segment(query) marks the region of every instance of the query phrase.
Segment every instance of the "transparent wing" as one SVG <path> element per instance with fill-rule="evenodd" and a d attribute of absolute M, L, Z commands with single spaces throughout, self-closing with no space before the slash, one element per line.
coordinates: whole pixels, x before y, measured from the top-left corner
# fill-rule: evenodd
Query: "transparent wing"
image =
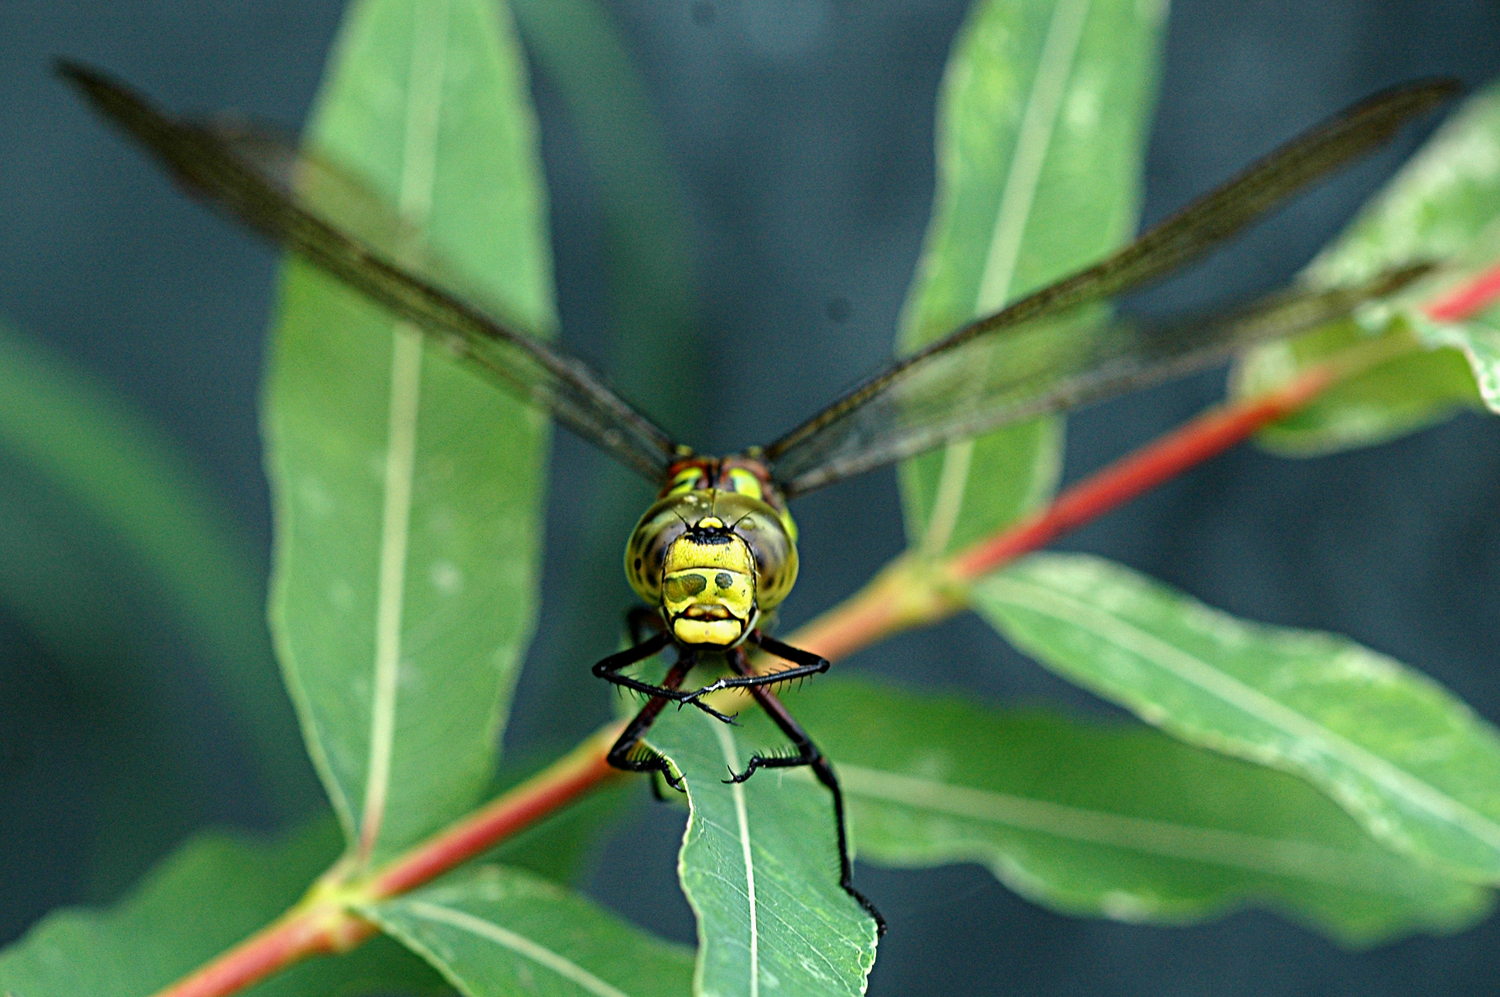
<path fill-rule="evenodd" d="M 303 155 L 280 135 L 231 122 L 199 123 L 169 117 L 123 86 L 93 70 L 71 63 L 59 63 L 59 71 L 101 112 L 163 161 L 192 191 L 204 195 L 244 223 L 281 244 L 413 324 L 460 359 L 474 365 L 514 395 L 551 413 L 559 422 L 656 482 L 677 450 L 668 435 L 612 391 L 588 365 L 555 346 L 515 330 L 460 292 L 463 282 L 422 246 L 420 234 L 357 180 L 331 164 Z"/>
<path fill-rule="evenodd" d="M 1158 279 L 1229 238 L 1303 188 L 1389 139 L 1403 122 L 1451 98 L 1458 90 L 1452 81 L 1426 81 L 1382 92 L 1348 109 L 1288 143 L 1097 264 L 1031 294 L 891 364 L 764 450 L 788 496 L 798 494 L 1012 421 L 1097 399 L 1212 363 L 1240 344 L 1293 333 L 1336 317 L 1390 284 L 1410 280 L 1410 274 L 1393 274 L 1367 287 L 1270 299 L 1246 311 L 1217 320 L 1185 324 L 1153 333 L 1123 324 L 1098 328 L 1102 300 Z"/>
<path fill-rule="evenodd" d="M 1254 342 L 1293 335 L 1345 317 L 1361 304 L 1393 293 L 1432 268 L 1425 264 L 1390 272 L 1360 287 L 1290 293 L 1266 298 L 1249 307 L 1211 318 L 1156 327 L 1120 321 L 1100 328 L 1094 322 L 1031 323 L 1007 338 L 1003 350 L 978 339 L 934 355 L 911 376 L 900 378 L 861 405 L 833 431 L 810 436 L 774 465 L 789 495 L 800 494 L 844 478 L 1013 421 L 1072 408 L 1183 375 L 1221 362 L 1237 349 Z"/>

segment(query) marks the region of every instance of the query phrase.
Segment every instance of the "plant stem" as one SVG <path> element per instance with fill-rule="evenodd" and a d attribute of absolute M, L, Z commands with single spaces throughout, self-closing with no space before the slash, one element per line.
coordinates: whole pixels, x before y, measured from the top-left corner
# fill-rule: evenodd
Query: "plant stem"
<path fill-rule="evenodd" d="M 1305 371 L 1277 391 L 1217 407 L 1064 491 L 1048 509 L 940 562 L 902 555 L 851 598 L 800 629 L 788 640 L 833 661 L 900 630 L 934 623 L 965 608 L 968 584 L 1012 559 L 1032 551 L 1238 443 L 1271 422 L 1294 412 L 1333 384 L 1418 347 L 1410 338 L 1393 335 L 1356 347 Z M 275 922 L 155 996 L 160 997 L 226 997 L 312 955 L 345 952 L 372 936 L 377 929 L 357 914 L 357 908 L 412 890 L 482 853 L 619 774 L 603 758 L 620 730 L 610 723 L 540 773 L 362 879 L 350 881 L 339 863 L 316 883 L 305 899 Z M 1428 316 L 1439 321 L 1461 321 L 1500 298 L 1499 265 L 1426 307 Z"/>
<path fill-rule="evenodd" d="M 934 623 L 965 607 L 962 589 L 977 578 L 1022 555 L 1031 552 L 1238 443 L 1266 425 L 1298 409 L 1338 379 L 1338 372 L 1328 365 L 1309 369 L 1282 388 L 1260 397 L 1216 407 L 1062 492 L 1046 510 L 925 569 L 912 557 L 901 558 L 850 599 L 818 617 L 789 637 L 788 642 L 834 660 L 910 626 Z M 914 597 L 914 590 L 928 595 Z"/>
<path fill-rule="evenodd" d="M 1039 548 L 1248 438 L 1263 427 L 1300 409 L 1331 385 L 1420 348 L 1409 335 L 1394 333 L 1345 350 L 1306 370 L 1272 392 L 1215 407 L 1063 491 L 1043 512 L 1018 522 L 942 561 L 925 563 L 905 554 L 849 599 L 810 622 L 789 637 L 788 642 L 834 660 L 899 631 L 937 622 L 967 607 L 964 591 L 972 582 L 1016 558 Z M 1494 294 L 1500 295 L 1500 275 L 1498 271 Z"/>
<path fill-rule="evenodd" d="M 604 755 L 619 733 L 620 725 L 611 722 L 552 765 L 361 880 L 347 881 L 340 862 L 321 878 L 302 901 L 276 921 L 182 979 L 158 992 L 157 997 L 226 997 L 311 956 L 348 951 L 376 933 L 376 927 L 356 914 L 356 908 L 404 893 L 473 858 L 606 781 L 624 775 L 606 764 Z"/>
<path fill-rule="evenodd" d="M 374 875 L 370 887 L 370 899 L 380 900 L 406 892 L 476 856 L 599 785 L 626 773 L 608 766 L 604 756 L 621 732 L 621 725 L 611 723 L 589 737 L 567 755 L 527 781 L 398 858 Z"/>
<path fill-rule="evenodd" d="M 322 935 L 321 926 L 299 906 L 188 976 L 159 992 L 158 997 L 222 997 L 250 986 L 309 956 L 334 951 Z"/>
<path fill-rule="evenodd" d="M 1473 316 L 1500 298 L 1500 264 L 1497 264 L 1426 306 L 1425 311 L 1429 318 L 1441 322 L 1458 322 Z"/>

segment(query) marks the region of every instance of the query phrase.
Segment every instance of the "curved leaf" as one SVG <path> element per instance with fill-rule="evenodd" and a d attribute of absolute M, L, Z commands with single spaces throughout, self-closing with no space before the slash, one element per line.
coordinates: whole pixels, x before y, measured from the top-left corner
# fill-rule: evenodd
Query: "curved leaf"
<path fill-rule="evenodd" d="M 1252 624 L 1235 619 L 1111 562 L 1086 556 L 1037 555 L 975 586 L 974 606 L 1013 643 L 1059 674 L 1119 704 L 1181 739 L 1303 776 L 1342 806 L 1383 844 L 1475 883 L 1500 881 L 1500 734 L 1451 694 L 1421 674 L 1337 635 Z"/>
<path fill-rule="evenodd" d="M 650 732 L 650 743 L 670 758 L 684 776 L 691 809 L 678 865 L 683 889 L 698 919 L 699 947 L 696 993 L 721 997 L 779 992 L 807 997 L 862 994 L 875 957 L 875 923 L 838 884 L 839 865 L 831 800 L 826 789 L 809 780 L 764 770 L 742 784 L 726 785 L 728 771 L 742 771 L 753 752 L 785 752 L 786 739 L 757 713 L 742 714 L 734 728 L 691 709 L 663 717 Z"/>
<path fill-rule="evenodd" d="M 416 334 L 303 264 L 289 263 L 285 274 L 265 415 L 277 530 L 272 616 L 277 643 L 309 746 L 348 836 L 365 859 L 387 856 L 472 807 L 491 773 L 509 697 L 534 622 L 546 421 L 423 346 Z M 485 0 L 369 0 L 353 7 L 339 40 L 309 136 L 322 154 L 360 175 L 426 233 L 432 245 L 509 314 L 536 331 L 554 326 L 544 200 L 522 56 L 505 15 Z"/>
<path fill-rule="evenodd" d="M 1203 920 L 1248 903 L 1274 907 L 1349 944 L 1371 944 L 1413 931 L 1456 932 L 1485 915 L 1492 905 L 1489 891 L 1449 879 L 1378 846 L 1350 817 L 1301 779 L 1188 746 L 1145 727 L 1082 721 L 1035 710 L 984 708 L 958 698 L 838 679 L 819 679 L 788 700 L 837 764 L 863 861 L 905 868 L 968 861 L 981 862 L 1016 892 L 1063 913 L 1178 925 Z"/>
<path fill-rule="evenodd" d="M 339 836 L 333 821 L 325 818 L 281 841 L 269 844 L 219 835 L 207 835 L 191 841 L 149 875 L 132 896 L 107 911 L 65 910 L 53 913 L 0 955 L 0 992 L 33 997 L 137 997 L 157 991 L 270 921 L 298 899 L 304 889 L 338 854 Z M 446 991 L 441 979 L 418 959 L 389 940 L 378 939 L 343 957 L 309 960 L 250 990 L 254 997 L 322 997 L 373 992 L 435 994 Z"/>
<path fill-rule="evenodd" d="M 1374 331 L 1396 336 L 1414 332 L 1430 352 L 1407 355 L 1333 387 L 1304 409 L 1264 430 L 1257 438 L 1267 448 L 1293 456 L 1313 455 L 1377 443 L 1439 421 L 1466 406 L 1500 411 L 1500 338 L 1493 314 L 1460 323 L 1433 323 L 1422 311 L 1436 296 L 1500 260 L 1500 82 L 1469 99 L 1367 206 L 1341 236 L 1309 264 L 1303 279 L 1320 287 L 1357 283 L 1393 267 L 1423 259 L 1453 262 L 1458 273 L 1420 282 L 1404 292 L 1392 307 L 1363 317 Z M 1270 390 L 1332 354 L 1370 337 L 1370 330 L 1349 323 L 1286 341 L 1266 344 L 1250 351 L 1235 370 L 1234 393 L 1245 397 Z"/>
<path fill-rule="evenodd" d="M 692 987 L 693 957 L 690 951 L 647 935 L 584 898 L 520 870 L 493 866 L 466 870 L 409 896 L 360 910 L 387 933 L 421 955 L 467 997 L 505 997 L 521 993 L 565 997 L 645 997 L 651 995 L 686 997 Z"/>
<path fill-rule="evenodd" d="M 956 42 L 946 73 L 939 110 L 938 185 L 932 221 L 904 313 L 899 346 L 907 352 L 1004 303 L 1093 261 L 1133 232 L 1165 4 L 1132 0 L 1059 0 L 1055 3 L 1004 3 L 992 0 L 977 5 Z M 1021 424 L 905 462 L 900 471 L 908 533 L 914 546 L 931 557 L 972 542 L 1043 503 L 1055 488 L 1060 469 L 1062 421 L 1049 417 Z"/>

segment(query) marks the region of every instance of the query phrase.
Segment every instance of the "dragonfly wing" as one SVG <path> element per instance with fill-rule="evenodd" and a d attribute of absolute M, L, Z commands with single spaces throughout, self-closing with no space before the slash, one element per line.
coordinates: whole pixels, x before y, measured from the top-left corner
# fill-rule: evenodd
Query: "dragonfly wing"
<path fill-rule="evenodd" d="M 1024 297 L 887 366 L 764 450 L 789 496 L 1029 415 L 1067 407 L 1066 396 L 1056 394 L 1061 381 L 1089 374 L 1090 357 L 1136 368 L 1140 379 L 1150 364 L 1164 365 L 1169 375 L 1198 350 L 1185 331 L 1198 328 L 1204 338 L 1225 333 L 1236 320 L 1190 325 L 1170 341 L 1147 341 L 1121 324 L 1097 331 L 1103 300 L 1158 279 L 1227 240 L 1301 190 L 1389 139 L 1403 122 L 1453 97 L 1458 86 L 1443 80 L 1416 83 L 1377 94 L 1304 133 L 1098 263 Z M 1143 380 L 1108 381 L 1123 392 Z M 1090 336 L 1102 337 L 1097 348 L 1089 344 Z"/>
<path fill-rule="evenodd" d="M 58 70 L 104 114 L 161 159 L 183 183 L 239 219 L 411 323 L 462 360 L 478 368 L 512 394 L 552 414 L 561 423 L 655 482 L 677 451 L 667 434 L 617 395 L 586 363 L 553 345 L 517 331 L 461 293 L 462 281 L 424 246 L 420 229 L 407 223 L 356 178 L 313 156 L 303 155 L 281 136 L 232 121 L 204 124 L 169 117 L 120 84 L 86 67 L 60 62 Z"/>
<path fill-rule="evenodd" d="M 1155 327 L 1120 321 L 1099 327 L 1094 316 L 1075 315 L 1026 326 L 1024 333 L 999 340 L 977 338 L 935 356 L 843 419 L 837 432 L 815 434 L 777 462 L 774 468 L 788 495 L 801 494 L 842 479 L 1017 420 L 1062 411 L 1193 372 L 1223 361 L 1236 349 L 1255 342 L 1292 335 L 1346 317 L 1364 302 L 1387 296 L 1433 268 L 1425 264 L 1391 271 L 1360 287 L 1292 292 L 1268 297 L 1248 307 L 1208 319 Z"/>

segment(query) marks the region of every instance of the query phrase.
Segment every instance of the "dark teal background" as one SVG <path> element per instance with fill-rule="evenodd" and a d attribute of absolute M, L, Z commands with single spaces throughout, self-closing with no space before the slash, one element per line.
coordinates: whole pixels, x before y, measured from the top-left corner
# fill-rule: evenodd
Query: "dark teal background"
<path fill-rule="evenodd" d="M 652 411 L 654 377 L 688 365 L 699 417 L 673 420 L 703 450 L 735 448 L 777 435 L 886 356 L 930 205 L 932 112 L 941 66 L 964 5 L 956 0 L 741 0 L 712 6 L 676 0 L 630 0 L 611 7 L 648 88 L 688 197 L 701 352 L 678 366 L 611 329 L 604 194 L 558 83 L 539 65 L 536 86 L 551 190 L 565 340 L 612 372 Z M 306 111 L 340 8 L 335 2 L 79 4 L 10 0 L 0 6 L 0 319 L 47 342 L 117 388 L 165 424 L 245 523 L 264 559 L 270 531 L 254 414 L 260 351 L 275 264 L 271 252 L 191 203 L 82 109 L 47 71 L 54 53 L 100 64 L 177 108 L 234 108 L 295 125 Z M 1112 556 L 1247 618 L 1340 631 L 1425 670 L 1500 723 L 1500 421 L 1469 416 L 1386 446 L 1317 461 L 1289 463 L 1242 447 L 1080 532 L 1061 546 Z M 242 727 L 188 652 L 169 607 L 145 588 L 129 562 L 25 465 L 0 454 L 0 482 L 56 505 L 37 543 L 65 545 L 118 582 L 110 610 L 140 621 L 128 646 L 106 649 L 112 662 L 87 673 L 50 659 L 19 621 L 0 610 L 0 939 L 10 940 L 54 904 L 106 898 L 180 836 L 205 823 L 267 829 L 276 821 L 249 771 Z M 891 922 L 870 993 L 1337 995 L 1485 993 L 1500 979 L 1500 926 L 1351 955 L 1266 913 L 1243 913 L 1201 928 L 1173 930 L 1063 919 L 1022 902 L 974 867 L 922 873 L 859 872 Z M 1420 74 L 1453 74 L 1474 87 L 1500 74 L 1500 5 L 1480 0 L 1421 2 L 1178 0 L 1169 25 L 1160 109 L 1147 164 L 1145 218 L 1154 221 L 1317 118 L 1376 88 Z M 584 676 L 593 659 L 611 648 L 618 617 L 573 602 L 569 574 L 615 568 L 617 536 L 597 497 L 604 465 L 582 443 L 557 440 L 545 611 L 511 738 L 519 748 L 562 744 L 606 715 L 611 701 Z M 1414 131 L 1386 153 L 1290 208 L 1187 276 L 1139 297 L 1131 307 L 1152 314 L 1244 297 L 1288 279 L 1417 143 Z M 883 470 L 800 502 L 804 576 L 783 617 L 793 625 L 849 593 L 903 544 L 894 475 Z M 977 620 L 966 618 L 859 654 L 847 666 L 1004 700 L 1049 698 L 1107 712 L 1008 650 Z M 593 892 L 653 929 L 689 940 L 693 922 L 674 886 L 680 811 L 642 808 L 601 856 Z M 1183 420 L 1220 395 L 1223 376 L 1210 374 L 1087 411 L 1070 421 L 1068 475 L 1075 478 Z M 93 801 L 123 780 L 167 788 L 151 819 L 102 873 L 86 856 L 110 815 Z M 618 498 L 632 519 L 643 488 Z"/>

